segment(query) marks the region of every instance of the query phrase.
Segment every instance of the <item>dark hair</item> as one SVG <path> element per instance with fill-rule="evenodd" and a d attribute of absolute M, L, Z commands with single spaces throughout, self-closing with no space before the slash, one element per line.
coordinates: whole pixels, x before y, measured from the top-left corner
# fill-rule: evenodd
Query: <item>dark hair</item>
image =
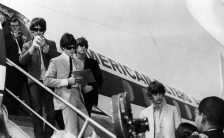
<path fill-rule="evenodd" d="M 223 130 L 224 124 L 224 101 L 220 98 L 215 96 L 211 96 L 211 97 L 204 98 L 200 103 L 198 108 L 199 112 L 199 114 L 203 113 L 206 117 L 206 119 L 208 123 L 217 127 L 222 130 Z"/>
<path fill-rule="evenodd" d="M 46 21 L 42 18 L 38 18 L 40 17 L 32 19 L 30 26 L 30 30 L 33 31 L 34 27 L 39 26 L 42 28 L 43 28 L 44 31 L 46 31 Z"/>
<path fill-rule="evenodd" d="M 62 50 L 68 46 L 72 45 L 77 46 L 76 43 L 76 41 L 73 35 L 68 33 L 66 33 L 62 35 L 60 42 L 60 46 Z"/>
<path fill-rule="evenodd" d="M 12 22 L 13 23 L 18 22 L 20 24 L 19 20 L 15 17 L 12 17 L 10 20 L 10 26 Z"/>
<path fill-rule="evenodd" d="M 82 46 L 86 46 L 86 49 L 88 49 L 88 40 L 87 42 L 86 38 L 82 37 L 80 38 L 79 38 L 75 41 L 77 41 L 77 46 L 81 45 Z"/>
<path fill-rule="evenodd" d="M 152 94 L 157 94 L 158 93 L 165 94 L 166 90 L 163 84 L 157 81 L 154 81 L 149 84 L 148 89 L 147 96 L 150 97 L 151 97 Z"/>
<path fill-rule="evenodd" d="M 186 138 L 192 135 L 193 132 L 197 131 L 197 127 L 189 123 L 180 123 L 180 125 L 178 127 L 175 132 L 176 138 Z"/>

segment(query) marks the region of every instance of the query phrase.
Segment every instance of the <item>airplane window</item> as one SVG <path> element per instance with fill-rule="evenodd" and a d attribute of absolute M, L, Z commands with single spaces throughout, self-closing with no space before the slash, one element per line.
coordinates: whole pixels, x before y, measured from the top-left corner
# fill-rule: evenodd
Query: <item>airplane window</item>
<path fill-rule="evenodd" d="M 189 119 L 192 119 L 192 114 L 190 109 L 188 105 L 185 105 L 185 110 L 186 108 L 187 115 Z"/>
<path fill-rule="evenodd" d="M 181 117 L 180 107 L 177 101 L 175 100 L 173 100 L 173 105 L 176 107 L 179 114 Z"/>

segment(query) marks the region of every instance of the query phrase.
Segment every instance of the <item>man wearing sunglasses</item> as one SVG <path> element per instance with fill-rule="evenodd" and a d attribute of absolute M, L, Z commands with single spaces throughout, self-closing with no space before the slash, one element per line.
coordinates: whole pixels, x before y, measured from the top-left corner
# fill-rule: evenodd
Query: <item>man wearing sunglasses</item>
<path fill-rule="evenodd" d="M 101 86 L 103 82 L 103 79 L 101 71 L 98 64 L 96 60 L 92 59 L 87 57 L 88 41 L 83 37 L 79 38 L 78 37 L 77 42 L 76 57 L 81 64 L 81 70 L 86 69 L 90 69 L 92 72 L 95 79 L 95 82 L 92 82 L 87 84 L 83 86 L 82 87 L 82 91 L 84 98 L 86 108 L 88 112 L 89 116 L 91 116 L 92 106 L 98 104 L 98 93 L 99 89 Z"/>
<path fill-rule="evenodd" d="M 24 44 L 23 47 L 22 51 L 20 55 L 20 62 L 23 64 L 28 64 L 28 73 L 41 82 L 43 82 L 43 78 L 48 67 L 50 59 L 55 57 L 59 55 L 57 51 L 56 45 L 54 41 L 49 40 L 44 37 L 44 34 L 46 30 L 46 21 L 42 18 L 34 18 L 31 22 L 30 27 L 30 31 L 31 31 L 33 35 L 33 39 Z M 42 116 L 43 107 L 44 105 L 46 110 L 47 120 L 52 124 L 54 124 L 54 118 L 53 99 L 52 95 L 47 92 L 47 91 L 30 79 L 28 77 L 28 84 L 30 89 L 31 101 L 32 108 L 40 115 Z M 41 120 L 34 115 L 33 118 L 34 131 L 35 137 L 40 138 L 50 137 L 53 133 L 53 131 L 46 125 L 45 131 L 44 133 L 43 123 Z M 45 105 L 42 103 L 46 103 Z"/>
<path fill-rule="evenodd" d="M 75 53 L 76 45 L 76 41 L 73 35 L 68 33 L 65 33 L 62 37 L 60 41 L 60 45 L 63 52 L 61 55 L 51 60 L 49 67 L 44 78 L 44 84 L 47 86 L 51 87 L 55 87 L 55 93 L 62 97 L 64 99 L 69 102 L 74 106 L 87 115 L 87 113 L 82 97 L 80 90 L 80 85 L 79 81 L 74 78 L 71 71 L 75 71 L 80 70 L 80 66 L 82 66 L 72 57 Z M 80 130 L 80 123 L 83 124 L 83 122 L 72 109 L 58 99 L 54 97 L 54 104 L 55 110 L 59 110 L 62 109 L 62 112 L 65 125 L 65 131 L 73 134 L 77 137 Z M 92 132 L 92 128 L 88 127 L 84 134 L 85 136 L 89 136 Z"/>

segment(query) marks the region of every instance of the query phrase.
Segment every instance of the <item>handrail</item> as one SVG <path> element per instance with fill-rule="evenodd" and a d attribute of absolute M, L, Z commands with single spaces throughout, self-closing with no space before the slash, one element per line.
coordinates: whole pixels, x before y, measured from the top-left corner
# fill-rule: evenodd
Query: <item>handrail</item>
<path fill-rule="evenodd" d="M 21 100 L 14 94 L 8 89 L 5 87 L 5 90 L 18 101 L 27 108 L 40 119 L 43 121 L 55 131 L 58 132 L 58 129 L 57 129 L 47 121 L 41 116 L 32 109 L 26 104 L 25 103 L 25 102 Z"/>
<path fill-rule="evenodd" d="M 90 122 L 91 124 L 95 126 L 101 130 L 109 136 L 113 138 L 116 138 L 116 135 L 115 135 L 103 127 L 98 123 L 92 119 L 88 116 L 86 115 L 78 109 L 68 102 L 53 92 L 51 89 L 44 85 L 39 81 L 24 70 L 9 59 L 7 57 L 6 59 L 6 63 L 12 66 L 13 66 L 24 74 L 35 82 L 47 91 L 57 98 L 68 106 L 72 109 L 77 113 L 83 117 L 84 117 L 86 121 Z"/>

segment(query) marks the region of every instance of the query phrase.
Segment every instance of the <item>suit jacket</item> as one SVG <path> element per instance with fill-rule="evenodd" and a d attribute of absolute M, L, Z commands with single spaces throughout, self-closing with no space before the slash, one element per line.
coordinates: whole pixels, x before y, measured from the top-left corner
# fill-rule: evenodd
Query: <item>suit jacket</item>
<path fill-rule="evenodd" d="M 23 43 L 26 41 L 22 39 L 22 37 L 23 35 L 18 36 L 17 41 L 17 43 L 13 36 L 11 32 L 8 33 L 4 35 L 6 44 L 6 57 L 26 71 L 27 71 L 27 66 L 26 64 L 22 64 L 19 62 L 19 58 L 20 54 L 19 53 L 19 49 L 22 50 Z M 22 79 L 25 81 L 27 80 L 25 76 L 22 73 L 12 66 L 7 65 L 6 68 L 7 66 L 7 78 L 9 78 L 9 81 L 13 81 L 17 82 Z M 15 79 L 12 79 L 13 78 Z"/>
<path fill-rule="evenodd" d="M 224 138 L 224 134 L 222 130 L 221 131 L 217 130 L 212 130 L 214 131 L 208 131 L 202 132 L 210 138 Z"/>
<path fill-rule="evenodd" d="M 214 130 L 210 131 L 205 131 L 199 134 L 200 136 L 200 134 L 204 134 L 209 138 L 224 138 L 224 134 L 222 130 L 221 131 L 217 130 Z M 193 135 L 188 138 L 201 138 L 197 135 Z"/>
<path fill-rule="evenodd" d="M 67 62 L 65 58 L 61 53 L 61 55 L 57 57 L 52 59 L 44 77 L 43 81 L 46 86 L 53 87 L 55 88 L 55 93 L 60 96 L 64 99 L 69 102 L 69 98 L 71 93 L 71 89 L 68 89 L 67 86 L 60 86 L 63 79 L 67 79 L 69 76 L 70 70 L 70 66 L 68 62 Z M 66 105 L 58 99 L 54 97 L 54 106 L 55 110 L 57 110 L 62 109 L 66 107 Z M 77 64 L 76 62 L 73 63 Z"/>
<path fill-rule="evenodd" d="M 27 63 L 28 65 L 28 73 L 37 79 L 39 79 L 41 75 L 41 64 L 40 51 L 37 49 L 36 48 L 33 55 L 31 55 L 28 51 L 29 49 L 32 45 L 32 40 L 25 43 L 23 45 L 22 51 L 19 58 L 19 61 L 23 64 Z M 44 53 L 42 49 L 41 53 L 43 58 L 44 65 L 46 69 L 47 70 L 49 63 L 50 59 L 55 57 L 59 55 L 59 53 L 57 51 L 56 45 L 54 41 L 49 40 L 45 39 L 47 45 L 49 45 L 49 49 L 48 53 Z M 30 84 L 35 83 L 30 79 L 28 79 L 28 84 Z"/>
<path fill-rule="evenodd" d="M 181 122 L 181 119 L 177 111 L 176 107 L 166 104 L 164 104 L 161 113 L 159 122 L 160 126 L 160 133 L 162 136 L 162 138 L 175 138 L 175 131 Z M 154 127 L 154 110 L 153 105 L 150 105 L 150 106 L 143 110 L 140 114 L 140 118 L 148 117 L 149 127 L 149 131 L 145 133 L 145 137 L 148 138 L 152 138 L 156 137 L 154 135 L 155 128 Z"/>
<path fill-rule="evenodd" d="M 93 90 L 87 93 L 83 93 L 84 99 L 87 104 L 89 103 L 92 104 L 97 105 L 98 103 L 98 97 L 99 89 L 101 86 L 103 82 L 103 79 L 102 74 L 97 61 L 93 59 L 85 57 L 87 58 L 85 58 L 84 69 L 91 69 L 92 72 L 96 81 L 97 82 L 87 84 L 90 85 L 93 87 Z"/>
<path fill-rule="evenodd" d="M 19 45 L 19 47 L 22 51 L 23 42 L 24 44 L 22 37 L 23 36 L 19 36 L 17 39 L 17 43 L 16 41 L 12 35 L 10 31 L 9 33 L 8 33 L 4 35 L 6 44 L 6 54 L 7 58 L 8 58 L 18 65 L 22 67 L 20 62 L 19 61 L 19 51 L 18 47 Z M 17 44 L 18 41 L 18 45 Z"/>

